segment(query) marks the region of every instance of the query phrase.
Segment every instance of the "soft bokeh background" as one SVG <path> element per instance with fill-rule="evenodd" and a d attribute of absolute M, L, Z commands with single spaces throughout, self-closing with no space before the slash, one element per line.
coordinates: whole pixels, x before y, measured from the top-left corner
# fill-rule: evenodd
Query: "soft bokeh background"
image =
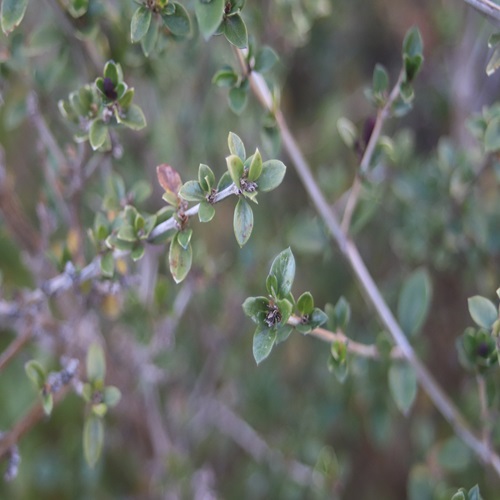
<path fill-rule="evenodd" d="M 262 294 L 271 259 L 290 244 L 297 260 L 296 296 L 309 289 L 320 308 L 344 295 L 354 311 L 346 333 L 355 340 L 373 344 L 383 328 L 359 291 L 345 262 L 329 240 L 292 167 L 281 187 L 259 200 L 252 240 L 240 251 L 232 233 L 233 199 L 220 204 L 210 225 L 193 222 L 194 268 L 185 283 L 176 286 L 166 270 L 164 246 L 150 251 L 145 262 L 159 262 L 159 275 L 148 297 L 136 292 L 145 286 L 146 266 L 131 269 L 119 295 L 95 298 L 82 292 L 51 303 L 36 339 L 0 376 L 0 430 L 7 431 L 29 407 L 35 397 L 22 365 L 32 357 L 55 369 L 60 355 L 68 352 L 83 359 L 85 348 L 94 338 L 106 345 L 109 382 L 121 388 L 123 400 L 106 418 L 106 443 L 103 457 L 93 471 L 84 464 L 81 440 L 85 407 L 73 393 L 57 406 L 50 420 L 37 425 L 20 443 L 22 462 L 18 479 L 8 484 L 0 483 L 0 497 L 12 499 L 272 498 L 449 499 L 457 488 L 480 484 L 484 498 L 496 498 L 500 481 L 464 448 L 422 392 L 407 418 L 399 413 L 388 392 L 387 365 L 352 358 L 348 380 L 341 385 L 327 369 L 328 345 L 296 333 L 257 368 L 252 356 L 252 325 L 240 308 L 246 296 Z M 341 142 L 336 123 L 344 115 L 360 126 L 375 113 L 364 96 L 376 62 L 386 66 L 393 82 L 399 73 L 401 44 L 407 29 L 417 24 L 424 39 L 426 61 L 416 83 L 415 109 L 403 119 L 390 121 L 386 131 L 395 139 L 395 160 L 377 167 L 354 219 L 355 238 L 371 272 L 394 310 L 403 279 L 421 265 L 430 271 L 434 289 L 430 317 L 414 345 L 436 377 L 472 421 L 480 422 L 475 379 L 459 365 L 454 341 L 471 322 L 466 307 L 468 296 L 481 293 L 492 298 L 498 285 L 499 234 L 498 169 L 490 167 L 458 203 L 454 195 L 482 158 L 465 125 L 466 117 L 497 99 L 499 77 L 486 77 L 487 39 L 495 28 L 461 1 L 361 0 L 278 0 L 248 2 L 242 15 L 258 45 L 270 44 L 282 58 L 270 77 L 281 90 L 283 111 L 328 198 L 334 204 L 350 186 L 358 159 Z M 145 131 L 121 134 L 124 155 L 110 162 L 128 184 L 146 178 L 155 188 L 146 208 L 153 212 L 163 206 L 154 166 L 166 162 L 178 169 L 184 181 L 196 178 L 198 163 L 208 163 L 219 177 L 225 171 L 226 140 L 229 130 L 241 135 L 249 151 L 259 146 L 267 159 L 277 154 L 261 130 L 266 118 L 253 97 L 240 117 L 228 110 L 225 90 L 212 86 L 211 77 L 222 64 L 236 64 L 232 50 L 220 36 L 205 43 L 198 35 L 183 43 L 170 42 L 162 53 L 144 59 L 140 47 L 129 43 L 130 18 L 136 6 L 132 1 L 91 0 L 91 11 L 80 24 L 71 21 L 54 1 L 31 1 L 22 27 L 8 38 L 0 36 L 0 142 L 5 151 L 5 164 L 29 220 L 40 229 L 37 206 L 49 198 L 42 178 L 47 155 L 26 112 L 26 98 L 34 89 L 40 109 L 59 144 L 70 155 L 75 152 L 70 132 L 57 110 L 57 101 L 99 75 L 106 60 L 120 61 L 149 122 Z M 0 222 L 0 258 L 4 298 L 15 298 L 18 287 L 32 286 L 56 270 L 44 270 L 34 276 L 26 262 L 26 248 L 3 213 Z M 82 228 L 90 227 L 107 170 L 98 166 L 80 201 Z M 68 242 L 68 230 L 62 225 L 51 234 L 46 251 L 55 257 Z M 315 467 L 329 471 L 323 489 L 311 485 L 309 474 Z M 490 377 L 493 415 L 497 415 L 498 400 L 493 397 L 498 380 Z M 0 348 L 7 346 L 15 333 L 7 329 L 0 334 Z M 86 23 L 96 27 L 86 38 L 74 30 Z"/>

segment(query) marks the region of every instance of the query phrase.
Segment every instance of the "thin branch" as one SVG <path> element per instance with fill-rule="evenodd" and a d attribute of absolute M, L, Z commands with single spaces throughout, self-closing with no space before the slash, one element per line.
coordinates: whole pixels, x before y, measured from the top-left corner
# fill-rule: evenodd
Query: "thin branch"
<path fill-rule="evenodd" d="M 491 465 L 500 477 L 500 457 L 477 437 L 458 409 L 417 356 L 408 340 L 386 303 L 373 279 L 367 269 L 355 245 L 342 230 L 313 176 L 310 168 L 288 127 L 287 123 L 280 110 L 275 108 L 268 86 L 262 76 L 253 72 L 249 76 L 252 89 L 263 106 L 269 111 L 274 112 L 277 124 L 280 130 L 283 144 L 312 202 L 325 223 L 337 245 L 349 263 L 360 284 L 380 319 L 391 335 L 405 358 L 415 371 L 418 382 L 433 402 L 435 406 L 452 427 L 457 436 L 465 442 L 483 462 Z M 239 60 L 245 62 L 244 55 L 239 51 Z M 246 71 L 246 62 L 242 67 Z"/>
<path fill-rule="evenodd" d="M 32 336 L 32 330 L 28 327 L 22 334 L 17 336 L 0 355 L 0 374 L 12 359 L 21 351 L 24 346 L 28 343 Z"/>
<path fill-rule="evenodd" d="M 495 20 L 500 22 L 500 6 L 494 2 L 490 0 L 463 0 L 468 4 L 487 16 Z"/>
<path fill-rule="evenodd" d="M 316 485 L 320 487 L 323 477 L 307 465 L 295 460 L 288 460 L 278 451 L 270 447 L 266 441 L 243 419 L 228 407 L 218 400 L 206 397 L 197 402 L 201 407 L 193 422 L 206 419 L 224 435 L 230 438 L 258 463 L 265 462 L 271 466 L 282 468 L 289 474 L 291 479 L 298 484 L 304 486 Z"/>
<path fill-rule="evenodd" d="M 17 422 L 11 430 L 0 437 L 0 459 L 6 455 L 13 446 L 15 446 L 24 435 L 46 416 L 41 402 L 36 402 L 23 418 Z M 54 395 L 54 407 L 64 398 L 71 388 L 70 384 L 64 386 L 61 390 Z"/>
<path fill-rule="evenodd" d="M 339 330 L 335 332 L 322 328 L 316 328 L 307 334 L 328 343 L 341 342 L 345 344 L 348 352 L 354 355 L 365 358 L 377 360 L 383 358 L 375 345 L 367 345 L 352 340 Z M 405 359 L 400 349 L 396 346 L 394 346 L 389 355 L 391 359 Z M 292 326 L 297 326 L 300 322 L 300 318 L 296 316 L 291 316 L 287 323 Z"/>
<path fill-rule="evenodd" d="M 27 99 L 27 104 L 28 114 L 40 137 L 41 141 L 47 149 L 49 153 L 53 156 L 59 171 L 64 170 L 67 165 L 67 160 L 56 141 L 40 112 L 38 106 L 38 100 L 35 93 L 31 93 Z M 70 211 L 67 205 L 60 188 L 57 177 L 48 162 L 43 162 L 45 177 L 51 188 L 58 211 L 68 225 L 71 221 L 71 216 Z"/>
<path fill-rule="evenodd" d="M 483 442 L 486 446 L 491 447 L 491 417 L 488 405 L 487 397 L 486 382 L 484 376 L 478 374 L 476 377 L 480 407 L 481 414 L 482 430 L 482 436 Z"/>
<path fill-rule="evenodd" d="M 365 149 L 351 189 L 347 201 L 346 206 L 341 224 L 341 228 L 346 235 L 349 231 L 350 223 L 361 192 L 362 184 L 360 174 L 363 175 L 367 172 L 371 163 L 374 152 L 386 120 L 390 115 L 392 106 L 399 94 L 401 86 L 405 75 L 404 71 L 401 71 L 397 81 L 392 90 L 383 107 L 378 110 L 375 123 L 367 145 Z"/>

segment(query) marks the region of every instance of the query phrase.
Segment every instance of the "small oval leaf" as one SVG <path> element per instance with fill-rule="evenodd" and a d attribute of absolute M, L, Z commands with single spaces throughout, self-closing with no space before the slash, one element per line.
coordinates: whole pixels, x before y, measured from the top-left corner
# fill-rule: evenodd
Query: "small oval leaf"
<path fill-rule="evenodd" d="M 296 266 L 295 265 L 295 260 L 290 248 L 288 248 L 277 255 L 271 266 L 270 274 L 275 276 L 277 281 L 277 298 L 285 298 L 290 293 L 294 279 Z"/>
<path fill-rule="evenodd" d="M 195 12 L 200 31 L 206 40 L 211 37 L 217 30 L 222 20 L 223 14 L 224 12 L 225 0 L 212 0 L 207 2 L 206 0 L 195 0 Z"/>
<path fill-rule="evenodd" d="M 280 185 L 285 175 L 286 170 L 286 166 L 281 161 L 277 160 L 269 160 L 264 162 L 262 166 L 262 172 L 257 181 L 258 187 L 260 192 L 266 192 L 270 191 L 274 189 Z"/>
<path fill-rule="evenodd" d="M 412 406 L 417 394 L 417 381 L 414 369 L 409 365 L 405 363 L 394 363 L 389 370 L 389 385 L 392 396 L 399 410 L 405 415 L 407 415 Z"/>
<path fill-rule="evenodd" d="M 494 304 L 488 298 L 477 295 L 468 299 L 468 307 L 470 315 L 476 324 L 486 329 L 491 329 L 493 325 L 498 318 L 498 312 Z"/>
<path fill-rule="evenodd" d="M 268 327 L 262 328 L 258 327 L 254 334 L 253 341 L 253 355 L 255 360 L 258 365 L 265 359 L 269 356 L 276 341 L 277 335 L 277 330 L 272 330 Z"/>
<path fill-rule="evenodd" d="M 245 24 L 243 20 L 239 14 L 236 14 L 226 18 L 224 22 L 223 28 L 223 32 L 227 40 L 232 44 L 241 49 L 247 48 L 248 44 L 248 38 L 247 29 Z"/>
<path fill-rule="evenodd" d="M 131 40 L 133 44 L 141 40 L 147 33 L 151 23 L 152 16 L 152 12 L 147 8 L 141 5 L 134 13 L 131 22 Z"/>
<path fill-rule="evenodd" d="M 244 246 L 250 237 L 253 229 L 253 224 L 254 224 L 252 208 L 245 198 L 241 197 L 238 202 L 235 208 L 233 222 L 236 239 L 240 247 Z"/>
<path fill-rule="evenodd" d="M 94 467 L 100 456 L 102 451 L 104 440 L 104 427 L 102 419 L 93 414 L 91 414 L 85 421 L 83 436 L 83 443 L 85 459 L 90 467 Z"/>

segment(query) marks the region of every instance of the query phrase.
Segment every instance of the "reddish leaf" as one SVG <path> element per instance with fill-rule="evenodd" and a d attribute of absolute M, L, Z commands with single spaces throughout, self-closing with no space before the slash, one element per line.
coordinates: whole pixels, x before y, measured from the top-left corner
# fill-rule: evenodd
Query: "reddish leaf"
<path fill-rule="evenodd" d="M 166 164 L 162 164 L 156 167 L 157 171 L 157 176 L 159 183 L 167 193 L 172 193 L 177 195 L 182 185 L 182 181 L 180 175 L 174 168 Z"/>

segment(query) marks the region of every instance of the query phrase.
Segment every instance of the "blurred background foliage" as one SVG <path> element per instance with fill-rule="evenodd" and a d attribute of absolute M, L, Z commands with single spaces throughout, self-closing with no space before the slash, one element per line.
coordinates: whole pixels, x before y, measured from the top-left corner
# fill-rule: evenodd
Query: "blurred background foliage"
<path fill-rule="evenodd" d="M 0 430 L 7 431 L 36 398 L 22 367 L 31 358 L 41 359 L 48 368 L 57 366 L 58 356 L 68 350 L 79 353 L 96 336 L 106 344 L 110 382 L 122 389 L 123 401 L 107 416 L 105 453 L 93 471 L 84 462 L 81 441 L 84 414 L 80 400 L 71 394 L 55 409 L 51 419 L 36 426 L 20 443 L 22 462 L 18 479 L 0 485 L 0 497 L 21 499 L 244 498 L 448 499 L 458 487 L 479 483 L 484 498 L 496 498 L 499 482 L 458 440 L 421 392 L 409 416 L 402 417 L 389 395 L 386 363 L 351 358 L 349 376 L 342 386 L 327 370 L 328 345 L 296 334 L 257 369 L 252 356 L 252 325 L 243 315 L 241 304 L 248 295 L 261 295 L 271 259 L 290 244 L 297 260 L 296 296 L 309 289 L 320 307 L 346 296 L 354 312 L 347 334 L 357 341 L 372 343 L 384 333 L 372 310 L 368 308 L 339 252 L 332 246 L 292 167 L 283 184 L 255 208 L 255 230 L 248 244 L 240 251 L 231 229 L 233 199 L 219 204 L 215 219 L 205 226 L 193 221 L 194 267 L 186 282 L 176 286 L 168 273 L 163 246 L 150 251 L 160 261 L 158 279 L 144 284 L 145 268 L 130 265 L 119 295 L 80 292 L 50 304 L 50 321 L 41 327 L 36 340 L 0 377 Z M 454 341 L 470 323 L 466 297 L 479 293 L 492 297 L 498 285 L 500 199 L 497 195 L 500 167 L 496 157 L 487 159 L 465 125 L 468 116 L 497 99 L 499 76 L 486 77 L 488 22 L 456 0 L 370 0 L 277 0 L 248 2 L 242 14 L 257 45 L 271 45 L 281 57 L 270 77 L 281 91 L 283 110 L 332 205 L 349 188 L 359 158 L 344 146 L 337 131 L 337 120 L 344 115 L 361 127 L 375 112 L 363 95 L 377 62 L 385 65 L 394 82 L 400 68 L 400 45 L 409 26 L 418 25 L 424 40 L 426 62 L 417 82 L 415 109 L 402 120 L 392 120 L 386 130 L 394 139 L 394 156 L 374 167 L 352 224 L 362 255 L 394 311 L 403 280 L 419 265 L 430 269 L 434 291 L 429 319 L 414 345 L 433 373 L 472 421 L 480 423 L 475 378 L 460 367 Z M 32 226 L 40 226 L 40 206 L 46 207 L 52 229 L 46 249 L 53 262 L 60 260 L 63 249 L 80 265 L 94 257 L 87 239 L 75 250 L 68 229 L 53 209 L 53 194 L 44 182 L 44 168 L 56 168 L 40 141 L 28 111 L 29 96 L 36 92 L 40 112 L 69 158 L 77 151 L 56 104 L 73 90 L 99 76 L 107 59 L 119 61 L 149 124 L 144 131 L 121 133 L 122 154 L 102 155 L 80 199 L 81 235 L 90 227 L 110 168 L 124 177 L 127 187 L 144 178 L 155 188 L 144 208 L 152 212 L 163 206 L 154 166 L 167 162 L 179 171 L 184 181 L 196 178 L 198 163 L 208 163 L 219 177 L 225 171 L 226 136 L 232 130 L 242 137 L 249 151 L 258 145 L 266 159 L 272 157 L 276 145 L 265 132 L 266 117 L 252 97 L 241 116 L 228 109 L 225 90 L 211 85 L 212 76 L 224 64 L 236 65 L 230 46 L 219 36 L 206 43 L 198 34 L 183 43 L 170 39 L 146 59 L 139 44 L 130 44 L 130 20 L 136 5 L 130 0 L 91 0 L 87 15 L 73 20 L 56 0 L 31 1 L 21 27 L 8 37 L 0 35 L 0 137 L 6 168 Z M 26 264 L 26 245 L 4 213 L 0 227 L 0 262 L 3 298 L 15 298 L 18 288 L 33 285 L 52 274 L 46 269 L 36 276 Z M 297 461 L 326 474 L 323 487 L 308 484 L 293 468 Z M 498 378 L 488 378 L 494 416 L 498 414 Z M 15 333 L 6 329 L 0 336 L 0 350 L 7 346 Z M 258 448 L 255 431 L 270 447 Z M 65 183 L 74 173 L 61 171 Z"/>

